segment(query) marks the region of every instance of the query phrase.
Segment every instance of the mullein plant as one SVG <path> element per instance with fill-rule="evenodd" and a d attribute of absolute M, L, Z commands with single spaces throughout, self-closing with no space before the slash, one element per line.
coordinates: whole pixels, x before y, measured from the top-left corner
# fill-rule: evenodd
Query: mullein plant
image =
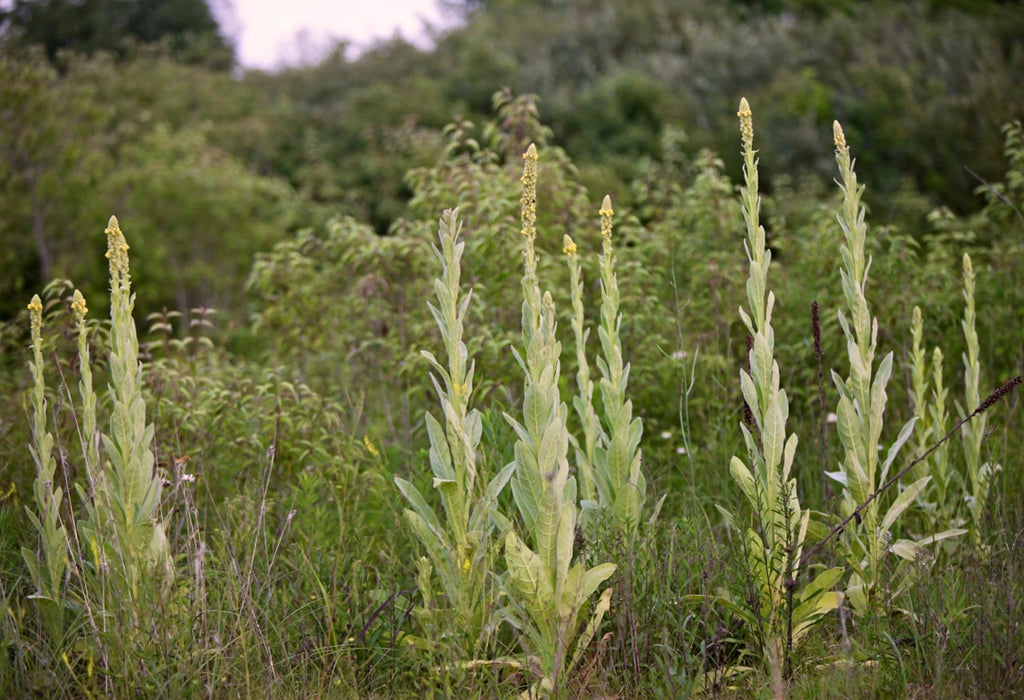
<path fill-rule="evenodd" d="M 541 293 L 537 276 L 536 221 L 537 150 L 532 143 L 524 156 L 522 227 L 524 255 L 522 322 L 524 352 L 513 351 L 525 375 L 522 422 L 506 415 L 516 434 L 512 492 L 520 518 L 522 536 L 512 528 L 505 538 L 506 586 L 510 604 L 504 616 L 517 631 L 527 660 L 521 665 L 536 676 L 536 682 L 524 693 L 525 697 L 549 696 L 561 692 L 568 676 L 595 635 L 603 617 L 610 606 L 611 589 L 605 589 L 591 610 L 590 598 L 615 571 L 615 564 L 605 563 L 588 569 L 580 562 L 574 562 L 574 544 L 578 515 L 576 478 L 569 475 L 569 453 L 568 409 L 559 392 L 561 344 L 556 339 L 555 305 L 550 292 Z M 591 617 L 581 630 L 581 615 Z"/>
<path fill-rule="evenodd" d="M 54 437 L 47 427 L 48 402 L 45 395 L 43 344 L 41 331 L 43 306 L 39 295 L 34 295 L 29 305 L 33 358 L 30 362 L 33 385 L 30 397 L 32 409 L 32 444 L 30 449 L 36 468 L 36 478 L 33 485 L 35 512 L 27 508 L 29 518 L 39 536 L 39 549 L 22 548 L 22 554 L 36 590 L 30 597 L 38 601 L 44 625 L 53 642 L 57 643 L 62 636 L 65 599 L 64 591 L 65 577 L 69 567 L 68 539 L 61 517 L 63 490 L 56 483 L 56 461 L 53 453 Z M 76 291 L 76 301 L 82 296 Z"/>
<path fill-rule="evenodd" d="M 972 528 L 972 538 L 976 547 L 981 547 L 980 530 L 987 506 L 993 467 L 990 463 L 982 463 L 981 448 L 985 431 L 986 419 L 983 413 L 961 428 L 962 445 L 967 478 L 964 484 Z M 965 304 L 964 318 L 961 323 L 966 343 L 966 351 L 963 355 L 965 394 L 966 405 L 957 407 L 962 419 L 974 408 L 980 405 L 980 360 L 979 341 L 976 329 L 975 298 L 975 276 L 970 256 L 965 253 L 963 257 L 964 296 Z"/>
<path fill-rule="evenodd" d="M 111 292 L 110 371 L 109 395 L 111 406 L 109 434 L 96 430 L 95 410 L 96 400 L 91 388 L 92 380 L 85 361 L 80 388 L 84 404 L 83 437 L 88 488 L 78 490 L 85 504 L 85 517 L 76 525 L 84 548 L 95 560 L 99 600 L 105 611 L 123 610 L 133 619 L 140 613 L 149 593 L 163 590 L 173 577 L 173 566 L 160 514 L 162 480 L 156 469 L 152 447 L 154 427 L 146 422 L 137 334 L 132 312 L 134 305 L 129 268 L 128 246 L 116 218 L 111 216 L 107 229 Z M 85 307 L 83 301 L 76 314 L 84 321 Z M 86 340 L 79 331 L 80 352 Z"/>
<path fill-rule="evenodd" d="M 922 344 L 923 334 L 923 317 L 919 306 L 914 306 L 911 328 L 912 335 L 911 366 L 911 399 L 914 412 L 918 419 L 915 428 L 913 447 L 913 455 L 923 455 L 946 434 L 949 427 L 946 406 L 948 392 L 943 381 L 943 354 L 937 346 L 932 353 L 930 379 L 925 349 Z M 925 476 L 931 476 L 927 489 L 918 499 L 921 506 L 920 519 L 932 531 L 953 525 L 955 517 L 949 456 L 947 445 L 943 443 L 936 446 L 926 460 L 921 460 L 906 473 L 904 482 L 911 483 Z"/>
<path fill-rule="evenodd" d="M 754 425 L 741 424 L 748 460 L 733 456 L 729 471 L 744 495 L 751 512 L 751 525 L 746 528 L 743 544 L 753 593 L 747 608 L 727 600 L 719 600 L 741 617 L 753 631 L 771 672 L 775 691 L 781 692 L 783 675 L 789 675 L 791 652 L 816 622 L 839 605 L 843 595 L 831 590 L 842 577 L 842 568 L 831 568 L 820 573 L 808 583 L 800 587 L 801 556 L 810 520 L 811 511 L 802 508 L 791 471 L 799 438 L 794 434 L 787 435 L 788 403 L 786 391 L 780 388 L 780 371 L 774 356 L 774 332 L 771 324 L 775 295 L 766 285 L 772 253 L 766 248 L 766 232 L 759 222 L 758 172 L 753 141 L 752 114 L 745 98 L 739 108 L 744 161 L 745 185 L 741 191 L 741 203 L 747 230 L 745 246 L 750 268 L 746 289 L 749 312 L 740 307 L 740 315 L 753 342 L 748 354 L 749 370 L 740 370 L 741 390 Z M 725 513 L 730 523 L 738 522 L 732 514 Z"/>
<path fill-rule="evenodd" d="M 466 243 L 459 240 L 461 226 L 456 210 L 446 210 L 439 223 L 439 246 L 433 247 L 442 267 L 442 276 L 434 281 L 436 303 L 427 303 L 439 329 L 447 356 L 447 368 L 431 352 L 421 352 L 435 372 L 430 375 L 441 405 L 444 424 L 428 412 L 425 417 L 430 442 L 429 459 L 435 488 L 444 510 L 439 516 L 412 483 L 396 476 L 395 483 L 410 506 L 404 515 L 429 556 L 420 558 L 418 582 L 425 606 L 419 612 L 419 620 L 431 639 L 408 637 L 407 641 L 427 649 L 437 642 L 452 646 L 454 651 L 479 655 L 493 635 L 499 590 L 491 573 L 497 550 L 494 528 L 508 529 L 508 523 L 496 509 L 497 499 L 513 473 L 515 464 L 508 464 L 481 490 L 479 449 L 482 429 L 481 414 L 470 406 L 473 390 L 474 364 L 463 341 L 464 319 L 472 297 L 471 291 L 460 298 L 461 262 Z M 444 600 L 433 597 L 434 579 L 439 579 Z"/>
<path fill-rule="evenodd" d="M 905 560 L 914 561 L 922 554 L 922 545 L 961 534 L 962 530 L 950 529 L 915 542 L 909 539 L 893 540 L 893 528 L 898 518 L 918 499 L 932 477 L 926 475 L 908 484 L 883 513 L 877 495 L 901 449 L 913 433 L 916 416 L 902 427 L 884 459 L 880 459 L 881 439 L 887 398 L 886 389 L 892 370 L 893 354 L 888 352 L 874 371 L 878 329 L 877 322 L 871 315 L 866 296 L 870 259 L 866 252 L 865 209 L 860 205 L 864 186 L 858 183 L 845 136 L 838 122 L 834 122 L 833 129 L 843 202 L 837 218 L 843 233 L 841 278 L 848 316 L 842 310 L 838 310 L 838 319 L 846 339 L 851 374 L 845 379 L 833 371 L 832 377 L 840 396 L 836 411 L 837 425 L 843 455 L 839 470 L 827 474 L 843 486 L 840 499 L 841 517 L 857 513 L 856 523 L 844 530 L 845 560 L 851 572 L 846 592 L 848 600 L 856 613 L 863 614 L 877 608 L 883 558 L 890 552 Z"/>
<path fill-rule="evenodd" d="M 632 402 L 625 398 L 630 366 L 624 362 L 619 332 L 622 318 L 619 309 L 619 293 L 612 239 L 612 207 L 610 197 L 606 196 L 599 211 L 602 237 L 602 252 L 599 257 L 601 281 L 601 318 L 598 332 L 602 353 L 596 360 L 600 372 L 601 416 L 594 408 L 594 394 L 585 347 L 589 329 L 584 329 L 583 284 L 576 243 L 566 234 L 564 248 L 570 273 L 573 312 L 572 323 L 576 343 L 578 396 L 574 397 L 574 405 L 582 427 L 582 440 L 570 437 L 575 449 L 584 512 L 605 516 L 615 529 L 636 536 L 646 498 L 646 482 L 642 469 L 642 421 L 632 416 Z"/>

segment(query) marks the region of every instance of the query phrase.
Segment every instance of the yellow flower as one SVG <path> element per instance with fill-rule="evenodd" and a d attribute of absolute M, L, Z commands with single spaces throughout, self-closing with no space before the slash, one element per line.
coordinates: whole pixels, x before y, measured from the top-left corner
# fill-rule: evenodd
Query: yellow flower
<path fill-rule="evenodd" d="M 610 239 L 612 234 L 612 218 L 614 211 L 611 204 L 611 200 L 609 195 L 605 195 L 601 208 L 599 212 L 601 219 L 601 228 L 602 236 L 606 239 Z"/>
<path fill-rule="evenodd" d="M 535 145 L 531 143 L 523 157 L 525 162 L 523 175 L 521 179 L 524 187 L 521 202 L 522 235 L 532 240 L 536 237 L 536 195 L 538 154 Z"/>
<path fill-rule="evenodd" d="M 577 246 L 570 236 L 567 233 L 564 237 L 564 241 L 563 252 L 570 256 L 575 256 L 577 252 Z"/>
<path fill-rule="evenodd" d="M 129 273 L 129 261 L 127 253 L 129 247 L 120 229 L 116 216 L 111 216 L 105 232 L 108 237 L 108 249 L 106 255 L 109 261 L 110 272 L 112 280 L 119 280 L 123 277 L 127 277 Z"/>
<path fill-rule="evenodd" d="M 371 455 L 375 457 L 379 457 L 380 453 L 368 436 L 364 435 L 363 439 L 363 443 L 367 450 Z"/>
<path fill-rule="evenodd" d="M 741 136 L 744 149 L 752 149 L 753 139 L 752 113 L 745 97 L 740 100 L 739 110 L 737 114 L 741 123 Z"/>
<path fill-rule="evenodd" d="M 41 341 L 42 314 L 43 308 L 40 297 L 36 293 L 27 307 L 30 312 L 31 335 L 34 345 L 38 348 Z"/>
<path fill-rule="evenodd" d="M 838 121 L 834 121 L 833 126 L 834 143 L 838 151 L 845 151 L 848 149 L 844 133 L 841 126 Z"/>
<path fill-rule="evenodd" d="M 72 311 L 75 313 L 76 317 L 79 322 L 83 321 L 88 311 L 84 297 L 79 290 L 75 289 L 73 296 L 73 300 L 71 306 Z"/>

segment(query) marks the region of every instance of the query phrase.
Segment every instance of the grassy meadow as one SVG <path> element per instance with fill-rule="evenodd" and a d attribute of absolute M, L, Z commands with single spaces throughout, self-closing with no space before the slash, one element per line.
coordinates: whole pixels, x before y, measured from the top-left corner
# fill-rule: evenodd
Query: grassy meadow
<path fill-rule="evenodd" d="M 21 131 L 0 143 L 53 169 L 3 168 L 14 213 L 0 220 L 0 237 L 16 241 L 15 213 L 47 215 L 46 237 L 0 255 L 10 265 L 0 343 L 0 697 L 647 698 L 719 697 L 870 698 L 1014 697 L 1024 692 L 1024 429 L 1020 386 L 1024 355 L 1024 126 L 1011 118 L 999 126 L 1001 172 L 972 178 L 971 206 L 937 203 L 955 184 L 922 191 L 871 154 L 865 176 L 856 156 L 879 146 L 862 113 L 838 114 L 803 131 L 813 168 L 780 171 L 795 156 L 771 106 L 762 137 L 758 94 L 723 111 L 731 136 L 720 152 L 665 123 L 654 150 L 612 177 L 628 151 L 562 117 L 574 139 L 594 139 L 573 152 L 542 119 L 535 94 L 490 89 L 490 115 L 380 131 L 355 172 L 328 172 L 316 121 L 297 142 L 266 144 L 300 119 L 283 97 L 266 123 L 243 116 L 265 74 L 234 81 L 143 53 L 117 68 L 109 57 L 71 59 L 59 68 L 0 49 Z M 146 76 L 163 85 L 194 85 L 210 121 L 177 115 Z M 266 91 L 311 89 L 337 56 Z M 460 36 L 470 46 L 507 7 L 499 3 Z M 91 125 L 124 136 L 124 145 L 88 141 Z M 141 128 L 140 104 L 165 117 L 158 126 Z M 74 129 L 51 114 L 59 104 L 78 111 Z M 272 174 L 300 152 L 295 179 Z M 113 74 L 134 110 L 118 107 Z"/>

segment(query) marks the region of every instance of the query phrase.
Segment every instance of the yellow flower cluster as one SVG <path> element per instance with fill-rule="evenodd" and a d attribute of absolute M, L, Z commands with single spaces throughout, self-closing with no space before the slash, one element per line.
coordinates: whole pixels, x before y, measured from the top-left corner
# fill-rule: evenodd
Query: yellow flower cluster
<path fill-rule="evenodd" d="M 532 240 L 536 237 L 536 195 L 538 154 L 535 145 L 531 144 L 523 156 L 525 163 L 524 171 L 521 181 L 523 185 L 523 194 L 521 199 L 522 235 Z"/>
<path fill-rule="evenodd" d="M 745 149 L 753 149 L 753 136 L 752 113 L 748 102 L 745 97 L 740 100 L 739 110 L 737 114 L 740 120 L 740 124 L 742 143 Z"/>
<path fill-rule="evenodd" d="M 563 252 L 567 255 L 571 257 L 576 255 L 577 251 L 577 246 L 571 237 L 567 233 L 564 237 L 564 241 Z"/>
<path fill-rule="evenodd" d="M 88 309 L 84 297 L 77 288 L 74 292 L 71 308 L 79 322 L 83 321 L 88 312 Z"/>
<path fill-rule="evenodd" d="M 120 229 L 116 216 L 111 216 L 105 232 L 108 237 L 108 248 L 106 256 L 110 262 L 110 271 L 112 279 L 118 280 L 129 275 L 128 245 Z"/>
<path fill-rule="evenodd" d="M 38 338 L 40 337 L 42 324 L 42 314 L 43 308 L 40 297 L 37 293 L 31 300 L 27 308 L 30 312 L 31 334 L 34 343 L 38 344 Z"/>
<path fill-rule="evenodd" d="M 838 151 L 847 151 L 848 149 L 844 133 L 841 126 L 838 121 L 834 121 L 833 126 L 834 143 Z"/>
<path fill-rule="evenodd" d="M 367 450 L 371 455 L 375 457 L 379 457 L 380 453 L 374 444 L 366 434 L 363 438 L 363 443 Z"/>
<path fill-rule="evenodd" d="M 610 196 L 605 195 L 599 214 L 601 217 L 601 231 L 604 238 L 610 240 L 612 233 L 612 218 L 614 211 L 612 208 Z"/>

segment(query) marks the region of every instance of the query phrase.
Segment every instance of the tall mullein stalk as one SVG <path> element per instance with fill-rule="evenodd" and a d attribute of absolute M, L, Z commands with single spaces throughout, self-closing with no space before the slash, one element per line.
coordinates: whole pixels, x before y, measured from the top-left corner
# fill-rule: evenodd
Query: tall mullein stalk
<path fill-rule="evenodd" d="M 36 478 L 33 485 L 35 511 L 26 506 L 28 516 L 39 536 L 40 547 L 38 552 L 24 547 L 22 553 L 36 591 L 31 597 L 39 602 L 43 621 L 51 640 L 59 644 L 63 630 L 64 583 L 69 557 L 66 531 L 61 521 L 61 507 L 64 492 L 56 483 L 56 462 L 53 451 L 55 437 L 48 429 L 48 404 L 45 394 L 44 361 L 42 351 L 42 305 L 39 295 L 34 295 L 29 305 L 33 358 L 30 362 L 33 385 L 30 397 L 32 409 L 32 443 L 30 449 L 36 468 Z"/>
<path fill-rule="evenodd" d="M 95 557 L 106 606 L 119 605 L 134 618 L 140 610 L 140 595 L 158 590 L 172 578 L 173 572 L 167 541 L 159 515 L 162 478 L 156 473 L 152 446 L 154 429 L 146 420 L 136 329 L 132 314 L 134 304 L 129 269 L 128 246 L 115 217 L 111 217 L 107 228 L 111 294 L 111 350 L 109 359 L 111 414 L 109 432 L 101 435 L 104 464 L 92 477 L 85 519 L 78 528 Z"/>
<path fill-rule="evenodd" d="M 567 409 L 559 390 L 561 344 L 556 339 L 556 309 L 550 293 L 541 294 L 536 274 L 536 209 L 537 153 L 532 143 L 525 155 L 523 209 L 524 274 L 523 279 L 523 353 L 513 351 L 524 373 L 524 402 L 521 422 L 505 414 L 518 437 L 514 447 L 515 474 L 511 481 L 513 495 L 523 526 L 522 537 L 512 528 L 506 535 L 507 590 L 511 603 L 505 617 L 520 634 L 520 644 L 526 653 L 526 666 L 538 679 L 525 695 L 532 697 L 556 694 L 590 642 L 610 604 L 611 589 L 606 589 L 593 609 L 589 623 L 581 630 L 579 617 L 589 609 L 591 597 L 616 568 L 608 562 L 587 570 L 580 562 L 574 562 L 574 541 L 578 515 L 576 478 L 569 476 Z"/>
<path fill-rule="evenodd" d="M 912 313 L 911 330 L 912 341 L 911 354 L 911 389 L 910 396 L 913 413 L 918 417 L 913 444 L 913 453 L 917 455 L 923 454 L 930 444 L 934 432 L 928 418 L 928 397 L 929 380 L 927 373 L 926 353 L 922 344 L 923 336 L 923 319 L 920 307 L 915 305 Z M 912 482 L 926 475 L 929 471 L 927 462 L 921 462 L 907 472 L 904 478 L 906 482 Z"/>
<path fill-rule="evenodd" d="M 620 338 L 621 316 L 619 309 L 620 300 L 612 238 L 612 222 L 613 212 L 610 197 L 605 196 L 600 211 L 602 242 L 602 253 L 599 258 L 601 279 L 601 319 L 598 331 L 602 352 L 597 361 L 601 376 L 599 385 L 602 401 L 603 428 L 600 443 L 595 453 L 596 483 L 602 510 L 610 513 L 615 526 L 632 535 L 637 533 L 642 510 L 646 500 L 646 481 L 642 471 L 642 453 L 640 447 L 643 429 L 641 419 L 632 417 L 632 402 L 626 396 L 630 365 L 624 362 Z"/>
<path fill-rule="evenodd" d="M 948 444 L 944 443 L 935 448 L 929 459 L 929 472 L 933 477 L 929 487 L 934 494 L 934 500 L 938 505 L 941 519 L 937 524 L 947 527 L 957 524 L 954 520 L 956 516 L 954 504 L 949 500 L 953 497 L 952 482 Z M 946 410 L 948 391 L 944 385 L 944 357 L 940 348 L 935 346 L 932 356 L 932 387 L 931 400 L 928 406 L 928 416 L 933 435 L 938 439 L 946 434 L 949 428 L 949 415 Z"/>
<path fill-rule="evenodd" d="M 866 296 L 870 259 L 866 252 L 867 229 L 861 199 L 864 189 L 857 181 L 845 135 L 837 121 L 833 128 L 843 201 L 837 218 L 844 237 L 840 252 L 843 264 L 840 271 L 847 312 L 838 311 L 838 319 L 846 338 L 850 372 L 845 380 L 833 371 L 832 376 L 840 396 L 836 414 L 843 455 L 840 470 L 828 474 L 843 486 L 840 507 L 843 518 L 851 514 L 887 481 L 888 473 L 901 448 L 912 435 L 916 418 L 912 418 L 902 428 L 884 460 L 880 460 L 880 444 L 887 398 L 886 389 L 892 370 L 893 353 L 887 353 L 874 371 L 878 328 L 877 321 L 871 315 Z M 880 602 L 876 597 L 883 558 L 890 551 L 907 560 L 914 560 L 920 553 L 920 544 L 904 539 L 892 541 L 891 529 L 901 514 L 915 502 L 928 483 L 930 476 L 924 476 L 908 484 L 883 515 L 879 500 L 873 499 L 860 511 L 856 526 L 844 530 L 846 562 L 852 571 L 846 593 L 855 612 L 864 614 Z M 931 536 L 930 541 L 958 533 L 949 532 Z"/>
<path fill-rule="evenodd" d="M 419 582 L 425 605 L 418 617 L 430 636 L 451 642 L 457 652 L 477 654 L 488 641 L 497 595 L 491 572 L 496 547 L 493 536 L 496 524 L 504 521 L 496 511 L 497 498 L 511 476 L 515 465 L 505 466 L 481 492 L 478 453 L 482 429 L 480 412 L 470 408 L 475 365 L 463 340 L 464 321 L 472 296 L 471 291 L 460 298 L 461 262 L 466 243 L 459 240 L 461 227 L 456 210 L 446 210 L 439 223 L 439 246 L 433 247 L 443 272 L 434 283 L 436 303 L 427 303 L 440 331 L 447 357 L 447 367 L 441 365 L 432 352 L 422 352 L 434 371 L 431 377 L 441 405 L 444 425 L 429 412 L 425 416 L 430 444 L 429 458 L 435 487 L 444 509 L 441 519 L 412 483 L 396 476 L 395 483 L 411 507 L 404 512 L 409 524 L 429 555 L 419 561 Z M 435 571 L 446 599 L 442 602 L 433 599 L 431 574 Z M 435 640 L 423 640 L 426 646 Z"/>
<path fill-rule="evenodd" d="M 948 419 L 945 406 L 948 393 L 943 384 L 943 354 L 937 346 L 932 353 L 930 374 L 922 342 L 923 338 L 923 318 L 919 307 L 915 306 L 912 317 L 911 386 L 911 399 L 914 412 L 918 419 L 916 423 L 913 455 L 924 455 L 948 430 Z M 904 480 L 909 483 L 928 475 L 932 477 L 920 500 L 925 511 L 924 515 L 932 528 L 953 525 L 954 512 L 950 501 L 950 476 L 947 445 L 943 442 L 933 450 L 927 460 L 921 460 L 906 473 Z"/>
<path fill-rule="evenodd" d="M 971 517 L 973 540 L 976 546 L 981 546 L 981 527 L 987 506 L 992 472 L 992 464 L 982 463 L 981 448 L 985 431 L 986 419 L 983 413 L 964 426 L 961 432 L 963 451 L 968 480 L 968 510 Z M 964 296 L 965 304 L 964 317 L 961 323 L 966 343 L 966 351 L 963 355 L 965 394 L 966 405 L 959 409 L 963 416 L 980 404 L 980 358 L 979 341 L 976 329 L 975 296 L 975 276 L 970 256 L 965 253 L 963 257 Z"/>
<path fill-rule="evenodd" d="M 93 387 L 93 379 L 86 318 L 88 311 L 85 300 L 81 293 L 76 289 L 73 295 L 72 310 L 75 316 L 80 370 L 79 393 L 82 404 L 80 410 L 81 440 L 87 475 L 90 483 L 97 481 L 100 462 L 99 450 L 100 442 L 97 426 L 97 396 Z"/>
<path fill-rule="evenodd" d="M 830 590 L 843 574 L 838 567 L 819 574 L 815 580 L 798 591 L 801 555 L 811 514 L 801 507 L 791 470 L 799 438 L 794 434 L 787 435 L 788 403 L 786 391 L 780 388 L 780 371 L 774 356 L 774 333 L 771 322 L 775 296 L 766 284 L 772 255 L 766 246 L 766 232 L 759 222 L 759 206 L 757 163 L 753 142 L 752 114 L 745 98 L 739 106 L 745 181 L 740 197 L 747 232 L 745 247 L 750 268 L 746 289 L 749 312 L 740 307 L 740 315 L 753 342 L 748 354 L 749 368 L 740 371 L 741 390 L 754 424 L 754 431 L 740 423 L 747 450 L 747 463 L 734 455 L 729 470 L 745 496 L 752 516 L 744 541 L 747 565 L 756 597 L 741 614 L 753 628 L 773 677 L 773 686 L 777 695 L 783 691 L 782 675 L 788 675 L 791 651 L 816 621 L 839 605 L 842 596 Z"/>
<path fill-rule="evenodd" d="M 590 377 L 589 363 L 586 352 L 586 345 L 590 329 L 585 327 L 585 313 L 583 301 L 583 281 L 577 246 L 570 236 L 565 234 L 563 248 L 570 273 L 570 285 L 573 313 L 571 322 L 576 346 L 577 372 L 577 394 L 572 401 L 581 425 L 582 440 L 571 438 L 575 451 L 578 478 L 581 498 L 585 508 L 598 503 L 594 472 L 595 454 L 600 428 L 600 423 L 593 406 L 594 384 Z"/>

